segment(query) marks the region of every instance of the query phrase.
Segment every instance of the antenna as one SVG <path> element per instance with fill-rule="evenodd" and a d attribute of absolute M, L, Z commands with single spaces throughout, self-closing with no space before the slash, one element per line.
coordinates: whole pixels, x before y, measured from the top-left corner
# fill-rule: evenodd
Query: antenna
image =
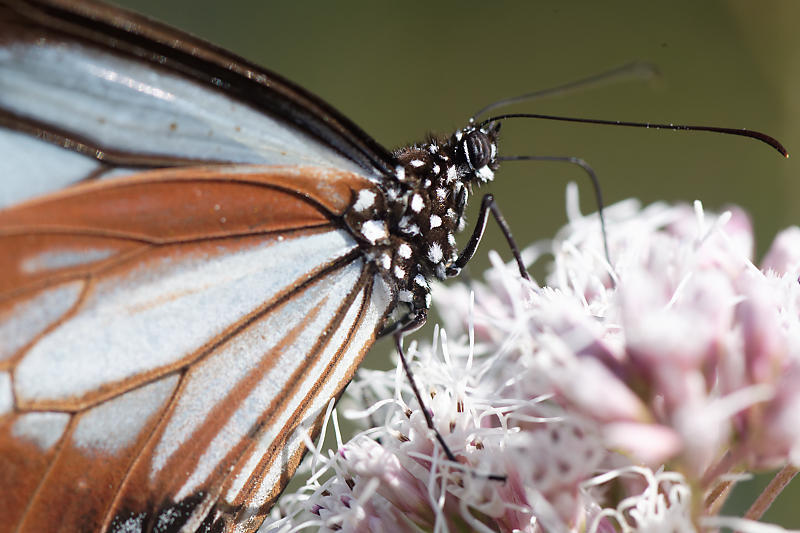
<path fill-rule="evenodd" d="M 540 114 L 518 113 L 495 115 L 477 124 L 479 128 L 493 122 L 515 118 L 525 118 L 591 124 L 643 128 L 648 129 L 683 131 L 696 131 L 709 132 L 746 137 L 760 141 L 770 146 L 785 157 L 789 157 L 788 153 L 781 143 L 774 138 L 761 132 L 753 130 L 694 125 L 687 125 L 668 123 L 655 123 L 605 120 L 558 116 Z"/>
<path fill-rule="evenodd" d="M 632 62 L 585 78 L 554 87 L 496 101 L 484 107 L 474 114 L 469 122 L 474 122 L 480 116 L 492 110 L 522 102 L 530 101 L 550 97 L 559 97 L 579 90 L 583 90 L 593 87 L 631 80 L 646 80 L 659 76 L 659 72 L 654 64 L 643 62 Z"/>

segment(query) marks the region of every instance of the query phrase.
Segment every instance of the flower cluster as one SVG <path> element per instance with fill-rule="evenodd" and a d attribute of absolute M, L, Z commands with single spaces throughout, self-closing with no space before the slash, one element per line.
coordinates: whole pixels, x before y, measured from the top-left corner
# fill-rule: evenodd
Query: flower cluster
<path fill-rule="evenodd" d="M 787 229 L 777 237 L 759 269 L 752 262 L 753 237 L 747 215 L 735 208 L 721 215 L 705 214 L 700 206 L 654 204 L 643 209 L 630 200 L 606 209 L 611 264 L 607 261 L 596 215 L 582 216 L 577 209 L 577 193 L 568 189 L 570 223 L 552 240 L 529 247 L 523 257 L 532 263 L 547 254 L 554 258 L 544 286 L 523 280 L 513 266 L 503 264 L 496 255 L 483 283 L 440 285 L 434 288 L 434 303 L 444 323 L 429 346 L 409 346 L 406 353 L 437 430 L 459 462 L 449 462 L 422 415 L 401 370 L 386 372 L 362 370 L 348 391 L 344 409 L 368 428 L 330 454 L 313 451 L 315 472 L 304 491 L 284 497 L 264 531 L 295 530 L 308 526 L 326 531 L 695 531 L 721 526 L 718 511 L 731 473 L 800 464 L 800 228 Z M 735 527 L 744 532 L 756 522 L 738 519 Z"/>

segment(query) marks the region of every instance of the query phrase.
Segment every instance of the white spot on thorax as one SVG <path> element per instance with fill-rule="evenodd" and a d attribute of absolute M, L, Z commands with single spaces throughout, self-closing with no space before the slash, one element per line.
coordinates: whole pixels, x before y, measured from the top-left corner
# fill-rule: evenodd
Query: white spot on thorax
<path fill-rule="evenodd" d="M 382 267 L 386 270 L 390 269 L 391 263 L 391 259 L 388 253 L 383 253 L 380 258 L 381 264 Z"/>
<path fill-rule="evenodd" d="M 413 296 L 412 292 L 408 290 L 400 290 L 398 293 L 398 300 L 402 302 L 408 303 L 412 302 Z"/>
<path fill-rule="evenodd" d="M 412 224 L 409 216 L 403 216 L 399 223 L 399 227 L 403 232 L 411 235 L 415 235 L 419 234 L 419 228 L 416 224 Z"/>
<path fill-rule="evenodd" d="M 494 173 L 487 165 L 478 170 L 476 174 L 478 178 L 485 182 L 492 181 L 494 176 Z"/>
<path fill-rule="evenodd" d="M 376 220 L 370 220 L 363 223 L 361 229 L 362 234 L 372 245 L 388 236 L 388 232 L 384 221 Z"/>
<path fill-rule="evenodd" d="M 412 198 L 410 206 L 413 211 L 419 213 L 424 207 L 424 202 L 422 198 L 419 194 L 415 194 Z"/>
<path fill-rule="evenodd" d="M 375 201 L 376 195 L 373 191 L 366 189 L 362 189 L 359 193 L 356 203 L 353 205 L 353 209 L 360 212 L 368 209 L 373 206 Z"/>
<path fill-rule="evenodd" d="M 443 258 L 443 252 L 441 247 L 438 243 L 434 242 L 430 247 L 428 253 L 428 257 L 432 263 L 439 263 Z"/>
<path fill-rule="evenodd" d="M 420 232 L 419 227 L 415 224 L 409 224 L 404 230 L 405 233 L 413 236 L 414 235 L 418 235 Z"/>
<path fill-rule="evenodd" d="M 405 168 L 401 166 L 397 166 L 395 170 L 395 174 L 396 176 L 399 181 L 405 181 L 406 176 L 405 175 Z"/>
<path fill-rule="evenodd" d="M 449 181 L 454 181 L 457 177 L 456 169 L 455 166 L 450 165 L 452 166 L 448 166 L 446 173 L 446 179 Z"/>
<path fill-rule="evenodd" d="M 447 191 L 446 189 L 442 188 L 437 188 L 436 191 L 436 195 L 438 200 L 443 201 L 446 199 Z"/>
<path fill-rule="evenodd" d="M 434 214 L 430 216 L 430 228 L 433 229 L 442 225 L 442 218 L 437 215 Z"/>
<path fill-rule="evenodd" d="M 432 173 L 433 171 L 434 175 L 438 175 L 439 174 L 441 169 L 439 165 L 438 164 L 434 164 L 432 168 Z"/>

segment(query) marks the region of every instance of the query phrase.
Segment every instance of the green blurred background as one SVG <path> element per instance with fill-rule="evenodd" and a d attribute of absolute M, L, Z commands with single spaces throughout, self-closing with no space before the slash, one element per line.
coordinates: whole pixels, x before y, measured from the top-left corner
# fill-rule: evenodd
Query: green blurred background
<path fill-rule="evenodd" d="M 632 196 L 648 203 L 656 200 L 683 201 L 702 200 L 709 209 L 733 203 L 743 206 L 753 217 L 760 257 L 778 229 L 800 221 L 800 126 L 800 3 L 795 0 L 668 1 L 404 2 L 281 2 L 182 0 L 129 0 L 117 2 L 170 23 L 230 49 L 285 76 L 324 98 L 389 148 L 419 140 L 428 132 L 449 134 L 482 106 L 497 99 L 569 82 L 635 60 L 652 61 L 663 74 L 652 82 L 619 84 L 517 106 L 513 110 L 621 120 L 685 123 L 757 129 L 779 138 L 796 157 L 787 161 L 759 142 L 724 136 L 523 121 L 503 126 L 502 154 L 574 155 L 585 158 L 598 172 L 608 204 Z M 566 164 L 508 163 L 491 187 L 521 244 L 550 236 L 564 223 L 564 185 L 569 179 L 579 180 L 585 212 L 595 209 L 582 173 Z M 792 505 L 800 496 L 800 481 L 781 497 L 765 519 L 800 529 L 800 511 Z M 493 224 L 471 270 L 479 273 L 487 264 L 486 251 L 493 247 L 510 257 Z M 739 488 L 730 503 L 746 508 L 763 479 Z M 384 365 L 372 355 L 366 365 Z M 387 353 L 386 343 L 372 351 Z"/>

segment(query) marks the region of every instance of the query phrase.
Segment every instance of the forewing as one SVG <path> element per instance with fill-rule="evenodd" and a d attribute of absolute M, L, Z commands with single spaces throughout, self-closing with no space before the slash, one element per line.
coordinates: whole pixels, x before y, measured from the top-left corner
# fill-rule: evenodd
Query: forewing
<path fill-rule="evenodd" d="M 126 175 L 147 168 L 215 163 L 244 163 L 323 166 L 356 172 L 374 180 L 391 169 L 390 155 L 362 131 L 322 101 L 276 75 L 191 36 L 114 7 L 85 1 L 30 1 L 0 0 L 0 134 L 2 186 L 0 190 L 0 207 L 89 178 Z"/>
<path fill-rule="evenodd" d="M 0 212 L 0 268 L 5 276 L 0 291 L 0 414 L 0 523 L 20 525 L 20 531 L 116 529 L 194 530 L 203 522 L 225 529 L 240 521 L 254 528 L 296 467 L 302 452 L 298 426 L 317 427 L 319 410 L 345 386 L 382 323 L 393 298 L 340 221 L 356 190 L 371 184 L 357 175 L 316 168 L 247 167 L 174 169 L 77 187 Z"/>

